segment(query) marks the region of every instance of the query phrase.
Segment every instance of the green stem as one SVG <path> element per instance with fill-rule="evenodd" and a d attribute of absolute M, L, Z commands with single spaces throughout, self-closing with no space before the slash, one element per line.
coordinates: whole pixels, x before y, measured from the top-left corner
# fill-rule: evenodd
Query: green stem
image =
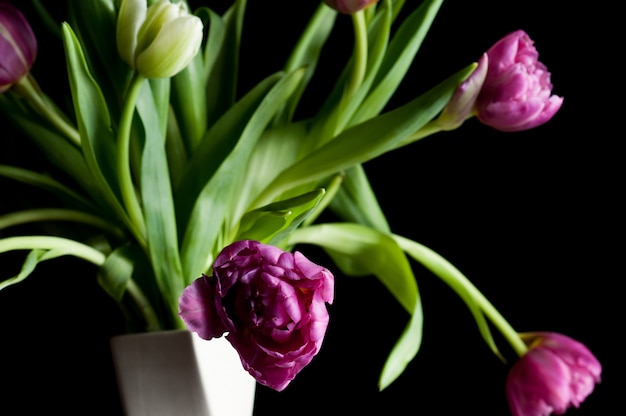
<path fill-rule="evenodd" d="M 315 132 L 313 141 L 308 145 L 301 147 L 300 154 L 306 154 L 313 150 L 311 147 L 318 148 L 333 139 L 338 133 L 342 131 L 349 122 L 352 115 L 352 111 L 346 111 L 350 106 L 350 102 L 354 97 L 364 80 L 367 67 L 368 52 L 367 27 L 363 9 L 352 16 L 354 35 L 354 47 L 352 61 L 342 95 L 338 102 L 326 119 L 320 133 Z"/>
<path fill-rule="evenodd" d="M 99 267 L 103 266 L 106 260 L 106 256 L 98 250 L 90 246 L 71 239 L 51 236 L 19 236 L 0 239 L 0 253 L 19 250 L 30 250 L 41 249 L 45 250 L 56 251 L 58 256 L 59 254 L 70 255 L 85 260 Z M 131 278 L 127 284 L 126 288 L 134 301 L 135 301 L 146 321 L 148 330 L 160 330 L 161 326 L 154 310 L 145 296 L 137 284 Z M 0 282 L 0 290 L 3 286 L 3 284 L 8 282 Z"/>
<path fill-rule="evenodd" d="M 106 258 L 104 254 L 98 250 L 85 244 L 66 238 L 50 236 L 19 236 L 0 239 L 0 253 L 17 250 L 32 250 L 37 249 L 54 250 L 78 257 L 91 263 L 98 266 L 102 266 Z"/>
<path fill-rule="evenodd" d="M 367 31 L 367 27 L 363 10 L 359 11 L 359 12 L 352 14 L 353 26 L 355 39 L 352 70 L 346 88 L 344 95 L 344 99 L 349 99 L 361 85 L 364 78 L 367 66 L 368 52 Z"/>
<path fill-rule="evenodd" d="M 401 236 L 397 235 L 392 235 L 401 248 L 408 253 L 416 260 L 430 270 L 447 284 L 462 298 L 469 296 L 501 333 L 519 356 L 523 356 L 526 352 L 528 348 L 521 339 L 518 333 L 508 322 L 486 297 L 476 288 L 474 284 L 455 267 L 440 255 L 425 246 Z"/>
<path fill-rule="evenodd" d="M 137 305 L 146 322 L 147 327 L 145 328 L 149 331 L 157 331 L 163 329 L 154 310 L 146 297 L 134 280 L 130 279 L 127 283 L 126 288 L 131 297 Z"/>
<path fill-rule="evenodd" d="M 81 139 L 78 130 L 68 122 L 66 117 L 61 111 L 41 90 L 30 73 L 23 77 L 12 86 L 15 93 L 28 100 L 29 104 L 40 114 L 44 117 L 71 141 L 75 145 L 80 146 Z"/>
<path fill-rule="evenodd" d="M 131 128 L 137 100 L 145 78 L 137 73 L 131 82 L 122 111 L 117 138 L 117 166 L 118 178 L 123 201 L 128 213 L 131 222 L 134 223 L 140 235 L 140 240 L 145 240 L 146 231 L 142 211 L 133 182 L 130 161 L 130 142 Z"/>
<path fill-rule="evenodd" d="M 81 211 L 68 209 L 44 208 L 39 209 L 32 209 L 19 211 L 0 215 L 0 230 L 6 228 L 28 223 L 46 221 L 60 221 L 77 222 L 93 226 L 99 228 L 115 235 L 120 238 L 123 238 L 123 231 L 116 227 L 112 226 L 110 222 L 98 216 Z"/>
<path fill-rule="evenodd" d="M 367 68 L 368 54 L 367 27 L 363 10 L 352 15 L 354 35 L 354 47 L 352 64 L 350 70 L 342 96 L 330 119 L 332 124 L 331 135 L 323 135 L 323 140 L 319 143 L 318 147 L 334 137 L 342 131 L 349 122 L 353 114 L 350 110 L 350 103 L 354 98 L 363 82 Z"/>

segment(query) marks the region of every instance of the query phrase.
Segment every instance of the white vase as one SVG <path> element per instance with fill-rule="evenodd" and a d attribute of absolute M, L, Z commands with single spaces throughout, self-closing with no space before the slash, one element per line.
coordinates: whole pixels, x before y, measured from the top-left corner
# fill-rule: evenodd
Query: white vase
<path fill-rule="evenodd" d="M 243 368 L 237 352 L 224 337 L 208 341 L 200 339 L 196 334 L 185 330 L 175 330 L 114 336 L 111 340 L 111 349 L 122 405 L 126 416 L 184 416 L 188 415 L 201 416 L 251 416 L 253 413 L 256 382 Z"/>

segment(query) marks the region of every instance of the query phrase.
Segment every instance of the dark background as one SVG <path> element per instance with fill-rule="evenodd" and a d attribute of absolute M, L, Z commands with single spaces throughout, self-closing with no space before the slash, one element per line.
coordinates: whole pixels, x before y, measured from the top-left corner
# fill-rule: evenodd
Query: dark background
<path fill-rule="evenodd" d="M 433 248 L 466 274 L 518 331 L 556 331 L 585 343 L 603 364 L 602 382 L 578 410 L 572 408 L 567 415 L 620 415 L 619 391 L 623 388 L 623 361 L 617 354 L 624 315 L 618 301 L 624 276 L 621 260 L 623 251 L 622 194 L 623 165 L 618 143 L 623 140 L 621 107 L 612 98 L 624 89 L 617 80 L 617 49 L 611 10 L 575 7 L 563 0 L 514 2 L 491 0 L 478 2 L 446 1 L 393 105 L 400 105 L 477 58 L 496 41 L 513 30 L 523 29 L 530 35 L 551 73 L 555 93 L 565 97 L 563 107 L 550 123 L 526 132 L 499 133 L 472 119 L 456 131 L 439 134 L 364 165 L 394 231 Z M 414 266 L 424 305 L 424 340 L 419 354 L 400 378 L 382 393 L 377 391 L 377 380 L 383 361 L 409 318 L 374 278 L 353 279 L 337 274 L 335 302 L 324 346 L 312 363 L 281 394 L 258 386 L 255 415 L 378 414 L 456 414 L 508 415 L 503 385 L 509 366 L 500 362 L 485 346 L 464 303 L 432 274 Z M 56 411 L 66 414 L 119 414 L 119 405 L 108 349 L 109 337 L 123 331 L 123 321 L 114 303 L 96 286 L 94 268 L 74 259 L 66 259 L 47 263 L 25 282 L 0 292 L 0 345 L 3 413 L 22 415 Z M 316 2 L 249 1 L 245 35 L 242 90 L 281 68 L 283 58 Z M 313 91 L 324 92 L 327 80 L 341 68 L 352 41 L 349 17 L 340 16 L 335 40 L 324 51 L 324 63 Z M 46 50 L 34 70 L 38 78 L 65 80 L 48 61 L 58 51 Z M 9 181 L 1 181 L 0 212 L 4 212 L 24 197 Z M 0 163 L 9 163 L 20 149 L 0 139 Z M 328 261 L 320 251 L 306 246 L 306 254 L 322 263 Z M 310 92 L 307 98 L 314 109 L 320 95 Z M 506 356 L 513 358 L 505 343 L 496 338 Z M 230 2 L 218 1 L 210 5 L 218 11 Z M 2 138 L 13 134 L 3 129 Z"/>

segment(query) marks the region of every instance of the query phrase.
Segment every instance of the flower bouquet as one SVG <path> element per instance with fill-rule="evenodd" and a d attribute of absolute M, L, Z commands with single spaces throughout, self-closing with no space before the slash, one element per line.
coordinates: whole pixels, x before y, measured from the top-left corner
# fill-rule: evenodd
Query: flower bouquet
<path fill-rule="evenodd" d="M 21 283 L 43 262 L 71 255 L 96 266 L 98 284 L 123 310 L 129 333 L 185 328 L 208 340 L 225 336 L 239 354 L 243 367 L 262 385 L 282 392 L 321 350 L 329 320 L 328 305 L 334 301 L 334 269 L 346 276 L 374 275 L 410 317 L 380 371 L 379 390 L 389 387 L 419 352 L 425 318 L 413 266 L 422 264 L 464 300 L 487 347 L 505 361 L 492 333 L 495 329 L 518 356 L 506 382 L 507 399 L 513 415 L 546 415 L 580 405 L 600 380 L 601 366 L 586 346 L 564 335 L 548 332 L 518 333 L 459 269 L 433 250 L 392 230 L 369 182 L 364 163 L 438 133 L 458 129 L 471 117 L 503 134 L 534 128 L 548 122 L 558 111 L 564 99 L 552 93 L 550 75 L 528 35 L 522 29 L 505 35 L 473 63 L 444 75 L 407 102 L 390 108 L 390 103 L 422 45 L 443 1 L 428 0 L 409 6 L 403 1 L 314 1 L 309 23 L 299 31 L 281 71 L 262 75 L 257 83 L 242 88 L 238 76 L 247 16 L 245 0 L 235 0 L 222 11 L 195 2 L 160 0 L 69 0 L 52 10 L 33 0 L 36 15 L 25 17 L 16 4 L 0 2 L 0 110 L 21 134 L 4 140 L 29 140 L 45 158 L 34 166 L 21 158 L 0 165 L 0 178 L 50 193 L 50 199 L 0 208 L 0 256 L 24 254 L 17 271 L 0 281 L 0 289 Z M 322 62 L 324 45 L 335 40 L 335 25 L 347 19 L 351 22 L 350 52 L 318 107 L 306 102 Z M 61 45 L 64 57 L 48 63 L 62 68 L 68 77 L 50 93 L 36 75 L 43 40 Z M 307 247 L 319 246 L 333 262 L 321 265 L 307 258 Z M 33 33 L 29 21 L 38 18 L 49 33 Z"/>

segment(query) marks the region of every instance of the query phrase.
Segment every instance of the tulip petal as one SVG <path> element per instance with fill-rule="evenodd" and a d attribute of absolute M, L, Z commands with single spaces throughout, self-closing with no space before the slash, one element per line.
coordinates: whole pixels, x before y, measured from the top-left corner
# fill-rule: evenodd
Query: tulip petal
<path fill-rule="evenodd" d="M 117 50 L 123 60 L 130 66 L 135 69 L 135 52 L 137 49 L 137 36 L 141 26 L 145 20 L 147 11 L 147 4 L 146 0 L 125 0 L 121 3 L 116 26 L 116 32 Z"/>
<path fill-rule="evenodd" d="M 139 54 L 136 61 L 137 69 L 140 73 L 149 78 L 160 78 L 171 77 L 184 69 L 198 52 L 201 46 L 203 27 L 201 22 L 196 16 L 182 16 L 163 25 L 156 37 L 148 47 Z"/>
<path fill-rule="evenodd" d="M 213 287 L 207 281 L 208 277 L 204 276 L 197 279 L 190 285 L 186 287 L 179 300 L 179 315 L 183 320 L 190 331 L 197 332 L 200 337 L 207 340 L 216 337 L 222 336 L 226 329 L 219 316 L 213 301 L 215 294 Z"/>

